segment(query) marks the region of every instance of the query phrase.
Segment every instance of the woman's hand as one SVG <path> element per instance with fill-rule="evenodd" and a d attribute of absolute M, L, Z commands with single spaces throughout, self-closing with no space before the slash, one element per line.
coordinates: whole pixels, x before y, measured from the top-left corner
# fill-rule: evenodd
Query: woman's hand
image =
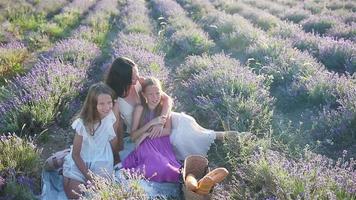
<path fill-rule="evenodd" d="M 145 133 L 139 138 L 135 141 L 136 147 L 137 147 L 151 134 L 147 132 Z"/>
<path fill-rule="evenodd" d="M 159 116 L 155 118 L 150 121 L 150 126 L 161 125 L 163 125 L 165 122 L 165 117 Z"/>
<path fill-rule="evenodd" d="M 167 116 L 163 116 L 165 115 L 162 116 L 156 117 L 161 119 L 160 120 L 162 123 L 154 125 L 149 129 L 150 137 L 151 138 L 160 137 L 162 134 L 163 129 L 164 125 L 165 124 L 167 120 Z"/>

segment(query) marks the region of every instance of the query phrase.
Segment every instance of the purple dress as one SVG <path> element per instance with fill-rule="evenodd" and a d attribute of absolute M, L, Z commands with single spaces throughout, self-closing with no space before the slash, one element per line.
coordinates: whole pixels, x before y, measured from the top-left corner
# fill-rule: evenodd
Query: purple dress
<path fill-rule="evenodd" d="M 147 137 L 140 145 L 123 160 L 122 164 L 124 169 L 129 169 L 141 172 L 147 179 L 158 182 L 179 182 L 180 168 L 181 164 L 176 160 L 170 140 L 169 136 L 165 136 L 161 137 L 151 139 Z M 149 112 L 145 118 L 145 123 L 149 122 L 150 120 L 154 118 L 153 112 Z"/>

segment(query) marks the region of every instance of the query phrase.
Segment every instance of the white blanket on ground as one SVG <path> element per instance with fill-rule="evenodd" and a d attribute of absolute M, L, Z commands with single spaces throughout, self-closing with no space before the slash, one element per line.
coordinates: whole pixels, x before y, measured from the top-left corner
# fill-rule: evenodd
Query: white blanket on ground
<path fill-rule="evenodd" d="M 42 176 L 42 189 L 41 200 L 67 200 L 66 196 L 63 189 L 63 176 L 58 174 L 56 171 L 52 172 L 47 171 L 43 171 Z M 141 180 L 140 184 L 147 194 L 151 197 L 159 197 L 157 196 L 171 197 L 175 199 L 181 199 L 181 192 L 179 184 L 171 183 L 160 183 L 149 181 Z M 131 142 L 130 142 L 129 138 L 124 138 L 124 146 L 125 148 L 120 154 L 121 159 L 124 159 L 136 146 Z M 114 174 L 118 181 L 124 182 L 128 180 L 123 180 L 122 171 L 117 169 Z"/>

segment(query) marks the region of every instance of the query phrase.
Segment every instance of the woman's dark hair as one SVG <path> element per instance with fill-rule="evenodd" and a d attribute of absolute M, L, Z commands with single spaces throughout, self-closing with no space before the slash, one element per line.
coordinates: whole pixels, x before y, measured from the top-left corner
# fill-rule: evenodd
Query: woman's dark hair
<path fill-rule="evenodd" d="M 110 68 L 106 78 L 105 83 L 112 88 L 115 92 L 117 96 L 123 98 L 127 96 L 128 94 L 129 89 L 132 82 L 132 68 L 136 66 L 136 65 L 133 61 L 128 58 L 124 57 L 119 57 L 115 59 Z"/>

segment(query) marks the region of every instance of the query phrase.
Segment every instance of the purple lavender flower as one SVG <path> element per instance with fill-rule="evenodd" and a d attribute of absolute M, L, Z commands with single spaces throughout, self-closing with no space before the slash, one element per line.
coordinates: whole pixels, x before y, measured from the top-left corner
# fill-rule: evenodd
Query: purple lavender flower
<path fill-rule="evenodd" d="M 17 183 L 24 186 L 28 187 L 33 193 L 34 191 L 34 179 L 23 175 L 21 175 L 16 178 L 17 179 Z"/>
<path fill-rule="evenodd" d="M 56 58 L 61 58 L 68 62 L 77 67 L 89 67 L 92 62 L 100 55 L 100 51 L 98 47 L 94 44 L 90 42 L 86 41 L 82 39 L 68 39 L 57 42 L 56 44 L 53 48 L 52 51 L 52 55 Z"/>
<path fill-rule="evenodd" d="M 137 47 L 129 46 L 125 44 L 122 44 L 119 49 L 114 49 L 114 57 L 125 56 L 130 58 L 134 60 L 138 65 L 140 69 L 140 72 L 145 76 L 153 76 L 164 82 L 168 79 L 167 78 L 168 73 L 165 67 L 164 60 L 163 56 L 156 54 L 153 53 L 141 48 Z"/>
<path fill-rule="evenodd" d="M 127 33 L 140 33 L 151 34 L 152 32 L 152 28 L 148 15 L 148 11 L 145 5 L 145 1 L 141 0 L 139 1 L 128 1 L 126 6 L 123 9 L 123 16 L 122 23 L 124 28 L 124 32 Z"/>
<path fill-rule="evenodd" d="M 252 129 L 258 132 L 266 129 L 270 121 L 270 114 L 269 110 L 273 100 L 270 96 L 263 82 L 264 77 L 255 75 L 251 70 L 240 66 L 239 62 L 223 54 L 218 54 L 210 57 L 205 55 L 201 56 L 192 56 L 188 57 L 185 63 L 178 68 L 176 82 L 176 93 L 180 100 L 181 98 L 184 109 L 196 114 L 199 119 L 205 119 L 210 128 L 216 129 L 220 125 L 221 121 L 216 121 L 217 118 L 227 120 L 232 122 L 233 129 L 243 131 Z M 252 127 L 252 118 L 256 119 L 260 118 L 265 120 L 255 120 L 259 122 Z M 207 111 L 209 116 L 216 116 L 218 118 L 211 117 L 206 119 Z"/>
<path fill-rule="evenodd" d="M 6 179 L 4 179 L 1 175 L 0 178 L 0 192 L 6 183 Z"/>
<path fill-rule="evenodd" d="M 36 112 L 34 112 L 32 117 L 30 118 L 31 122 L 25 122 L 29 125 L 34 123 L 32 122 L 38 120 L 36 121 L 46 124 L 52 121 L 58 112 L 61 112 L 62 106 L 74 96 L 82 88 L 82 82 L 86 76 L 86 71 L 81 68 L 76 68 L 68 64 L 64 64 L 58 60 L 41 60 L 31 70 L 29 73 L 24 76 L 16 76 L 10 83 L 13 92 L 10 98 L 5 101 L 1 102 L 0 106 L 1 118 L 5 123 L 1 123 L 1 128 L 5 130 L 10 127 L 13 132 L 13 127 L 19 132 L 23 124 L 17 124 L 21 118 L 20 116 L 24 109 L 32 110 L 36 108 Z"/>

